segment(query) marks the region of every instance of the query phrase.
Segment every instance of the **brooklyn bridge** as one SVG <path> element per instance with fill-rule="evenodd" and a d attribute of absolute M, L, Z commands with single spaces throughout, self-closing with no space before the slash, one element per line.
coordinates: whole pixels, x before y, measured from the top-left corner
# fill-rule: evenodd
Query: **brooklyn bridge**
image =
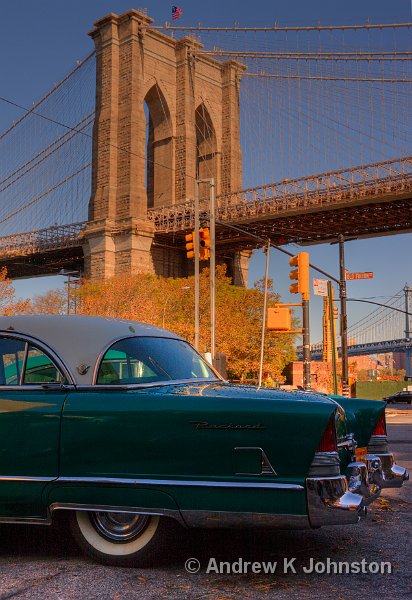
<path fill-rule="evenodd" d="M 91 277 L 109 277 L 121 272 L 155 272 L 164 276 L 185 276 L 192 270 L 184 252 L 184 235 L 194 226 L 194 198 L 198 179 L 214 178 L 217 196 L 217 254 L 237 283 L 246 283 L 249 254 L 256 246 L 250 232 L 278 243 L 317 244 L 333 241 L 343 234 L 347 240 L 412 231 L 411 64 L 411 23 L 331 27 L 205 28 L 158 27 L 146 13 L 132 10 L 122 16 L 111 14 L 99 20 L 90 34 L 96 49 L 31 107 L 20 107 L 23 114 L 0 135 L 0 258 L 12 277 L 54 273 L 65 267 L 83 271 Z M 208 223 L 209 202 L 205 184 L 199 186 L 202 223 Z M 226 228 L 225 223 L 238 225 L 242 231 Z M 11 98 L 1 100 L 18 106 Z"/>

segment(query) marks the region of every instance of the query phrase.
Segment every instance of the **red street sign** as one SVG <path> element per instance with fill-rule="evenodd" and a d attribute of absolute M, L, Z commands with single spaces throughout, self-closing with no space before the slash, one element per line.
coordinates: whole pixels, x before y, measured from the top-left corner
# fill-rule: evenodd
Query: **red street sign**
<path fill-rule="evenodd" d="M 364 272 L 352 273 L 346 272 L 345 275 L 345 279 L 348 280 L 357 280 L 368 279 L 372 279 L 374 276 L 373 272 Z"/>

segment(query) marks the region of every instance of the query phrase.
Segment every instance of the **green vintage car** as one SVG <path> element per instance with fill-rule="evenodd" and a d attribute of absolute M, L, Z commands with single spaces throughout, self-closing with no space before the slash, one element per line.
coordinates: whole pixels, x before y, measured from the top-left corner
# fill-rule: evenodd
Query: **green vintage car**
<path fill-rule="evenodd" d="M 387 447 L 384 402 L 349 399 L 334 400 L 320 395 L 230 385 L 186 342 L 168 331 L 137 322 L 93 317 L 49 316 L 0 317 L 0 522 L 50 524 L 57 511 L 68 516 L 76 539 L 87 553 L 105 564 L 143 564 L 164 546 L 173 527 L 250 527 L 305 528 L 356 523 L 367 505 L 378 496 L 382 488 L 400 486 L 408 477 L 406 470 L 396 465 Z"/>

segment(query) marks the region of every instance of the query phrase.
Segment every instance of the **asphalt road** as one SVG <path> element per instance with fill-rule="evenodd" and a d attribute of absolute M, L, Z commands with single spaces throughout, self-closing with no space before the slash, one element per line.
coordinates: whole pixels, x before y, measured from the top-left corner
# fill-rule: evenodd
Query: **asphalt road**
<path fill-rule="evenodd" d="M 152 569 L 124 569 L 99 566 L 81 555 L 71 540 L 58 529 L 37 527 L 0 526 L 0 600 L 15 598 L 22 600 L 83 600 L 180 599 L 227 600 L 276 598 L 289 599 L 323 599 L 344 600 L 378 596 L 391 600 L 412 596 L 411 534 L 412 530 L 412 481 L 399 490 L 386 491 L 359 525 L 307 531 L 237 532 L 181 532 L 165 561 Z M 398 462 L 412 471 L 412 412 L 407 404 L 387 410 L 389 437 Z M 328 558 L 334 562 L 359 562 L 365 559 L 365 564 L 387 562 L 391 564 L 392 574 L 353 573 L 337 574 L 305 573 L 312 561 L 325 565 Z M 271 574 L 216 574 L 213 559 L 241 565 L 239 560 L 277 562 L 276 572 Z M 194 557 L 200 562 L 200 572 L 191 574 L 185 571 L 185 561 Z M 285 562 L 294 558 L 293 566 L 285 573 Z M 206 573 L 208 564 L 212 571 Z"/>

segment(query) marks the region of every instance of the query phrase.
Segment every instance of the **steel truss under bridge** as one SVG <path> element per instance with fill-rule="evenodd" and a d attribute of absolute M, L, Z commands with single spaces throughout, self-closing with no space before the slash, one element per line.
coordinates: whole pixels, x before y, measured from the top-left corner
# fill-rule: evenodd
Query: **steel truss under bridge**
<path fill-rule="evenodd" d="M 285 179 L 279 182 L 219 196 L 217 200 L 217 217 L 220 221 L 242 225 L 263 237 L 269 237 L 274 241 L 282 239 L 282 243 L 314 244 L 334 240 L 340 234 L 350 237 L 364 237 L 412 231 L 412 156 L 291 180 Z M 192 200 L 184 203 L 148 210 L 148 217 L 154 224 L 156 233 L 162 235 L 183 233 L 194 227 L 194 204 Z M 226 231 L 221 230 L 218 242 L 235 243 L 237 248 L 251 246 L 251 242 L 246 238 L 233 237 Z M 200 200 L 201 219 L 207 221 L 209 213 L 208 198 Z"/>

